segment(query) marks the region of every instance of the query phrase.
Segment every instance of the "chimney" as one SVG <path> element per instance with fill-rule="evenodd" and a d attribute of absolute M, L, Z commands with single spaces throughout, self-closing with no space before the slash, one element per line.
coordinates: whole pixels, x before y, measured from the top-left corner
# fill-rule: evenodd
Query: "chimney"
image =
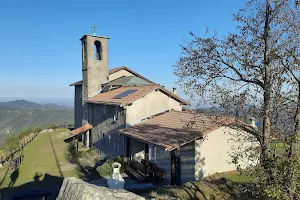
<path fill-rule="evenodd" d="M 173 88 L 173 92 L 176 96 L 177 92 L 177 90 L 174 86 Z"/>

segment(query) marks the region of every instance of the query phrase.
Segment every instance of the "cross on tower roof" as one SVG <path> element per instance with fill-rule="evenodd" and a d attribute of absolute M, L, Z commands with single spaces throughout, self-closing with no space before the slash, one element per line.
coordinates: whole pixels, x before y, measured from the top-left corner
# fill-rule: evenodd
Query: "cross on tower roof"
<path fill-rule="evenodd" d="M 95 24 L 93 25 L 95 26 L 90 27 L 94 29 L 94 37 L 96 34 L 96 30 L 97 28 Z"/>

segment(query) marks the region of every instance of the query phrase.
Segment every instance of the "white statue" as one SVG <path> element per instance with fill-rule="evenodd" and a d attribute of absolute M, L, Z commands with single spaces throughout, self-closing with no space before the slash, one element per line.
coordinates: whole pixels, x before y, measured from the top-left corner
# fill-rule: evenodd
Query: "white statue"
<path fill-rule="evenodd" d="M 120 170 L 121 164 L 116 162 L 112 164 L 113 172 L 112 176 L 107 180 L 107 184 L 110 189 L 124 189 L 124 186 L 125 182 L 120 173 Z"/>

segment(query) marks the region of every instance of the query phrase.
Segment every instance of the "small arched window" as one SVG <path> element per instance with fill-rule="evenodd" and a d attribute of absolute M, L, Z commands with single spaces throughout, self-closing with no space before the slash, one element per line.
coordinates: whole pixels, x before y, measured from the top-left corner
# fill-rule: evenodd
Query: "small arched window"
<path fill-rule="evenodd" d="M 102 60 L 102 46 L 100 41 L 95 41 L 94 44 L 94 59 L 97 60 Z"/>
<path fill-rule="evenodd" d="M 83 41 L 82 44 L 82 58 L 85 62 L 86 58 L 86 41 Z"/>

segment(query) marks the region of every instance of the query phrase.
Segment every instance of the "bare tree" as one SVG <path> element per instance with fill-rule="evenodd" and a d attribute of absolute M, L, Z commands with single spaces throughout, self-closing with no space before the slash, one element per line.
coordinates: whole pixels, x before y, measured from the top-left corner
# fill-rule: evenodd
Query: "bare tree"
<path fill-rule="evenodd" d="M 260 163 L 264 172 L 266 186 L 272 186 L 276 180 L 276 174 L 273 170 L 277 164 L 274 158 L 273 149 L 270 145 L 276 135 L 281 136 L 286 133 L 281 127 L 289 127 L 289 125 L 282 115 L 282 109 L 286 112 L 290 109 L 295 108 L 290 100 L 294 99 L 291 95 L 287 93 L 288 88 L 295 93 L 295 89 L 299 91 L 295 85 L 298 80 L 291 69 L 299 66 L 295 64 L 295 58 L 299 59 L 299 26 L 300 22 L 299 17 L 299 11 L 295 1 L 283 0 L 249 0 L 245 9 L 240 9 L 237 15 L 234 15 L 234 19 L 237 23 L 236 32 L 223 37 L 218 37 L 216 32 L 210 36 L 208 30 L 202 38 L 197 36 L 191 32 L 192 40 L 181 46 L 182 48 L 182 54 L 175 66 L 175 74 L 179 78 L 178 82 L 190 96 L 201 103 L 209 104 L 221 110 L 225 110 L 229 113 L 235 113 L 239 116 L 249 113 L 256 116 L 262 123 L 261 131 L 257 131 L 256 137 L 260 144 L 261 155 L 260 159 Z M 293 123 L 298 127 L 296 117 L 294 117 Z M 294 57 L 292 67 L 290 59 Z M 299 109 L 294 116 L 299 115 Z M 291 199 L 295 194 L 290 194 Z M 296 127 L 294 132 L 299 131 Z"/>

